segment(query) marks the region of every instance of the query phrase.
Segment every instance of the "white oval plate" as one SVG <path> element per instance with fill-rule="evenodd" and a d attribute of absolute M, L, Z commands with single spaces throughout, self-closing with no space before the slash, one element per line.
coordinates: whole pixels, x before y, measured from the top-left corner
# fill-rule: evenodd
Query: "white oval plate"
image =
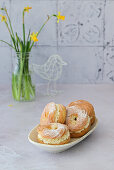
<path fill-rule="evenodd" d="M 37 139 L 37 135 L 38 135 L 36 128 L 37 130 L 37 126 L 31 130 L 31 131 L 28 136 L 29 141 L 37 147 L 49 152 L 55 153 L 62 152 L 70 148 L 83 140 L 93 132 L 96 128 L 98 123 L 98 119 L 96 118 L 95 122 L 91 127 L 90 131 L 83 136 L 79 138 L 71 138 L 70 142 L 68 144 L 60 145 L 50 145 L 38 143 Z"/>

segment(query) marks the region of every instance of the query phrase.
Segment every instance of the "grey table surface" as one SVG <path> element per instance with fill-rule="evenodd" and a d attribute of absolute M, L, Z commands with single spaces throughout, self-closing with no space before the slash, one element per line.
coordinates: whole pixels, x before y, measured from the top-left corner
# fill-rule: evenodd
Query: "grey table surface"
<path fill-rule="evenodd" d="M 58 95 L 53 97 L 45 96 L 38 94 L 35 101 L 31 102 L 16 102 L 12 100 L 10 88 L 5 87 L 0 87 L 0 170 L 70 170 L 102 170 L 110 170 L 114 169 L 114 84 L 110 85 L 65 85 L 60 87 L 65 91 Z M 56 154 L 48 153 L 37 148 L 30 143 L 29 142 L 27 137 L 29 132 L 33 127 L 39 123 L 41 113 L 44 107 L 48 102 L 53 101 L 57 103 L 62 103 L 66 105 L 71 101 L 79 99 L 85 99 L 89 101 L 94 105 L 96 113 L 96 117 L 98 118 L 99 122 L 97 129 L 88 137 L 80 143 L 68 150 L 64 152 Z"/>

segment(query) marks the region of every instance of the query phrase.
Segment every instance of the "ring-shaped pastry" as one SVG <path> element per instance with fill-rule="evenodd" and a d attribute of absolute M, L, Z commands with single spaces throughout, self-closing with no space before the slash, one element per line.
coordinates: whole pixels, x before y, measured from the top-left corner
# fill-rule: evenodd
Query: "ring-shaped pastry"
<path fill-rule="evenodd" d="M 85 110 L 87 113 L 89 117 L 90 115 L 91 122 L 91 126 L 95 121 L 95 113 L 94 108 L 91 103 L 87 102 L 89 101 L 82 100 L 78 100 L 73 102 L 72 102 L 67 106 L 76 106 L 80 108 L 81 110 Z"/>
<path fill-rule="evenodd" d="M 38 135 L 38 137 L 37 138 L 39 143 L 47 144 L 52 145 L 60 145 L 68 143 L 70 140 L 70 135 L 68 127 L 64 124 L 56 123 L 51 123 L 48 125 L 39 125 L 37 129 Z"/>
<path fill-rule="evenodd" d="M 45 125 L 51 123 L 59 123 L 64 124 L 66 119 L 66 107 L 61 104 L 56 104 L 53 102 L 49 103 L 45 106 L 45 107 L 41 116 L 40 123 L 41 125 Z"/>
<path fill-rule="evenodd" d="M 90 118 L 85 110 L 82 110 L 75 106 L 69 106 L 71 107 L 67 107 L 67 112 L 66 123 L 69 129 L 71 136 L 72 137 L 80 137 L 87 133 L 90 130 L 91 122 Z"/>

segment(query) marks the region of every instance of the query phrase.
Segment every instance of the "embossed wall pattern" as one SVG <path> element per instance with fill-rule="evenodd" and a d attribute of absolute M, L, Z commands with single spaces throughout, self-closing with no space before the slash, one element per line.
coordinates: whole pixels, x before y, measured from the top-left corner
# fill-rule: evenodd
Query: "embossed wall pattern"
<path fill-rule="evenodd" d="M 113 15 L 114 7 L 114 0 L 31 0 L 0 0 L 0 6 L 7 6 L 10 13 L 11 18 L 13 22 L 14 29 L 20 33 L 21 36 L 22 30 L 21 21 L 21 17 L 20 13 L 25 6 L 29 5 L 33 8 L 25 19 L 27 31 L 30 26 L 32 31 L 38 31 L 41 25 L 46 18 L 48 14 L 57 13 L 58 10 L 66 17 L 64 22 L 56 23 L 55 19 L 53 19 L 47 24 L 45 28 L 42 32 L 39 37 L 39 41 L 34 47 L 32 52 L 33 62 L 39 64 L 43 64 L 51 54 L 58 54 L 68 63 L 68 67 L 64 67 L 61 79 L 57 82 L 62 83 L 114 83 L 114 13 Z M 0 56 L 1 60 L 0 65 L 0 76 L 3 79 L 0 79 L 0 83 L 8 83 L 11 78 L 11 61 L 14 54 L 13 51 L 2 43 L 0 43 Z M 5 40 L 10 41 L 10 39 L 4 24 L 0 22 L 0 38 Z M 46 83 L 40 77 L 36 76 L 37 83 Z"/>

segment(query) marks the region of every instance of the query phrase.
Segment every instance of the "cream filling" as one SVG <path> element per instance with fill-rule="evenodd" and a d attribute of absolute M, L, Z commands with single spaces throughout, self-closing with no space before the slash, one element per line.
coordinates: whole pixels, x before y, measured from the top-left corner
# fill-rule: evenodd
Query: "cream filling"
<path fill-rule="evenodd" d="M 58 122 L 59 118 L 60 111 L 59 110 L 59 104 L 56 104 L 56 109 L 55 118 L 55 122 Z"/>
<path fill-rule="evenodd" d="M 80 133 L 88 127 L 90 123 L 90 117 L 88 115 L 88 121 L 86 125 L 85 124 L 84 128 L 78 131 L 74 132 L 69 132 L 72 133 Z"/>
<path fill-rule="evenodd" d="M 42 141 L 47 144 L 58 144 L 65 141 L 66 140 L 70 137 L 70 135 L 69 130 L 67 133 L 60 138 L 51 139 L 45 138 L 42 137 L 41 134 L 38 134 L 38 139 Z"/>

